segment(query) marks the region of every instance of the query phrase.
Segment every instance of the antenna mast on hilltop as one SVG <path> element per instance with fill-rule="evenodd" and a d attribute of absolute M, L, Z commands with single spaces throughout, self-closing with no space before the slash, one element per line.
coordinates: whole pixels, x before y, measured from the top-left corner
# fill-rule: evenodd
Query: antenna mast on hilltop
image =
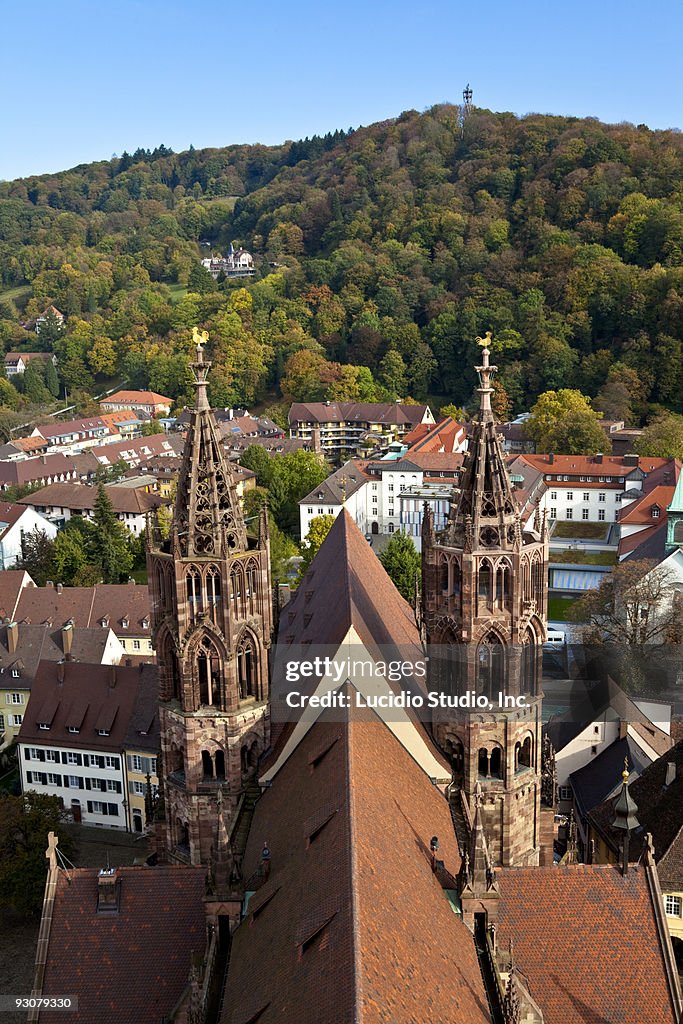
<path fill-rule="evenodd" d="M 461 107 L 460 121 L 461 135 L 462 139 L 464 136 L 464 128 L 466 119 L 470 115 L 472 108 L 472 102 L 473 92 L 468 82 L 463 92 L 463 103 Z"/>

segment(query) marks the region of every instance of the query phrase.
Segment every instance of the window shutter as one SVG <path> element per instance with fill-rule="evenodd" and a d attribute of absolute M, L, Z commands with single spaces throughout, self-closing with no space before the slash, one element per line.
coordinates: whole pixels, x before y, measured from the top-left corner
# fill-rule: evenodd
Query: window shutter
<path fill-rule="evenodd" d="M 38 756 L 38 760 L 44 762 L 45 760 L 45 753 L 42 749 L 37 751 Z"/>
<path fill-rule="evenodd" d="M 89 755 L 85 754 L 84 756 L 83 754 L 83 762 L 84 766 L 89 766 Z"/>
<path fill-rule="evenodd" d="M 63 765 L 68 763 L 67 755 L 66 752 L 62 752 L 61 757 Z"/>
<path fill-rule="evenodd" d="M 87 809 L 89 813 L 92 813 L 92 801 L 87 801 Z"/>
<path fill-rule="evenodd" d="M 32 773 L 31 771 L 27 771 L 26 775 L 27 779 L 27 782 L 30 783 L 32 782 Z"/>
<path fill-rule="evenodd" d="M 143 770 L 143 774 L 147 775 L 147 774 L 151 772 L 151 762 L 149 757 L 143 757 L 142 760 Z"/>
<path fill-rule="evenodd" d="M 133 781 L 129 781 L 128 785 L 129 789 L 129 793 L 134 794 L 135 792 L 135 786 Z"/>
<path fill-rule="evenodd" d="M 127 755 L 127 759 L 128 767 L 129 770 L 133 770 L 133 759 L 132 755 Z"/>
<path fill-rule="evenodd" d="M 85 788 L 88 790 L 92 789 L 91 788 L 91 781 L 90 779 L 86 777 L 85 782 Z"/>
<path fill-rule="evenodd" d="M 123 793 L 122 792 L 122 786 L 120 782 L 116 780 L 115 786 L 116 784 L 116 792 L 119 794 Z"/>
<path fill-rule="evenodd" d="M 25 761 L 31 760 L 31 753 L 30 748 L 26 747 L 27 748 L 23 748 L 23 752 L 24 758 Z"/>

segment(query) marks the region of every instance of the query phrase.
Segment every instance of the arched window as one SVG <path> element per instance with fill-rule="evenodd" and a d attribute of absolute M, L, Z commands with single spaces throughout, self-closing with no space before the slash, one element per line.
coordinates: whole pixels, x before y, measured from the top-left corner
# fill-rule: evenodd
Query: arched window
<path fill-rule="evenodd" d="M 489 763 L 488 750 L 485 748 L 480 748 L 478 752 L 478 774 L 480 777 L 487 778 L 489 777 Z"/>
<path fill-rule="evenodd" d="M 462 742 L 458 739 L 450 739 L 446 741 L 446 747 L 450 760 L 453 773 L 460 776 L 464 771 L 464 748 Z"/>
<path fill-rule="evenodd" d="M 221 581 L 219 569 L 214 565 L 210 565 L 206 571 L 206 593 L 208 614 L 211 620 L 215 625 L 219 626 L 221 619 Z"/>
<path fill-rule="evenodd" d="M 510 563 L 506 559 L 502 559 L 497 568 L 496 607 L 501 610 L 509 610 L 511 607 L 511 584 L 512 572 Z"/>
<path fill-rule="evenodd" d="M 502 779 L 503 775 L 502 754 L 502 749 L 498 746 L 494 746 L 491 751 L 490 756 L 490 776 L 493 778 Z"/>
<path fill-rule="evenodd" d="M 160 682 L 161 680 L 160 695 L 161 700 L 181 699 L 181 692 L 180 675 L 178 661 L 173 640 L 170 633 L 166 632 L 159 644 Z"/>
<path fill-rule="evenodd" d="M 231 569 L 230 578 L 231 604 L 232 615 L 236 618 L 242 618 L 242 577 L 240 568 L 236 565 Z"/>
<path fill-rule="evenodd" d="M 214 774 L 213 769 L 213 763 L 211 755 L 208 750 L 204 750 L 201 752 L 202 768 L 204 779 L 212 779 Z"/>
<path fill-rule="evenodd" d="M 532 592 L 531 597 L 535 599 L 538 607 L 542 607 L 543 582 L 543 566 L 541 558 L 537 555 L 534 559 L 532 569 Z"/>
<path fill-rule="evenodd" d="M 492 574 L 490 564 L 488 560 L 484 560 L 479 564 L 478 575 L 478 591 L 477 614 L 482 615 L 487 611 L 492 610 L 493 586 Z"/>
<path fill-rule="evenodd" d="M 187 824 L 180 819 L 176 819 L 176 825 L 177 847 L 184 853 L 188 855 L 190 851 L 189 836 L 189 828 Z"/>
<path fill-rule="evenodd" d="M 242 774 L 247 774 L 249 767 L 249 747 L 246 745 L 241 747 L 240 754 L 241 770 Z"/>
<path fill-rule="evenodd" d="M 522 649 L 522 675 L 521 686 L 523 695 L 532 695 L 536 694 L 538 670 L 538 651 L 535 636 L 531 630 L 528 630 L 525 636 Z"/>
<path fill-rule="evenodd" d="M 497 700 L 499 691 L 504 690 L 505 667 L 505 655 L 503 646 L 497 634 L 489 633 L 481 644 L 477 652 L 478 670 L 478 689 L 480 694 L 486 696 L 491 700 Z"/>
<path fill-rule="evenodd" d="M 196 659 L 199 688 L 200 705 L 218 705 L 220 697 L 220 660 L 218 652 L 209 637 L 204 637 L 198 647 Z"/>
<path fill-rule="evenodd" d="M 257 582 L 258 578 L 257 569 L 253 562 L 247 566 L 245 573 L 246 583 L 246 610 L 248 615 L 254 615 L 256 611 L 257 591 L 258 593 Z"/>
<path fill-rule="evenodd" d="M 519 770 L 519 759 L 521 747 L 521 743 L 517 742 L 514 748 L 514 771 L 516 774 Z"/>
<path fill-rule="evenodd" d="M 198 621 L 203 609 L 201 578 L 199 572 L 196 567 L 191 566 L 186 573 L 186 589 L 188 612 L 190 625 L 194 625 Z"/>
<path fill-rule="evenodd" d="M 531 736 L 526 736 L 521 746 L 519 757 L 519 768 L 520 770 L 532 768 L 533 744 Z"/>
<path fill-rule="evenodd" d="M 217 779 L 221 780 L 225 780 L 225 753 L 220 749 L 216 751 L 215 760 L 215 774 Z"/>
<path fill-rule="evenodd" d="M 239 699 L 244 700 L 258 697 L 258 669 L 254 641 L 248 636 L 244 634 L 239 643 L 237 649 L 237 663 Z"/>
<path fill-rule="evenodd" d="M 440 563 L 440 590 L 443 596 L 449 595 L 450 580 L 449 582 L 449 563 L 447 557 L 443 556 Z"/>

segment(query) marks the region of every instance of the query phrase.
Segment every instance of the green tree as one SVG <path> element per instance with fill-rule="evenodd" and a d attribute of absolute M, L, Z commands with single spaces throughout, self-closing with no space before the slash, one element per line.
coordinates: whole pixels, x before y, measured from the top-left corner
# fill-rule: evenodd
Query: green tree
<path fill-rule="evenodd" d="M 544 392 L 531 409 L 531 415 L 525 425 L 526 436 L 535 442 L 538 451 L 549 453 L 580 454 L 611 451 L 611 442 L 599 424 L 600 414 L 592 410 L 590 398 L 571 388 Z"/>
<path fill-rule="evenodd" d="M 59 838 L 59 850 L 68 858 L 73 856 L 73 843 L 66 827 L 66 816 L 57 797 L 50 796 L 30 791 L 19 796 L 0 795 L 0 901 L 22 915 L 38 915 L 42 907 L 46 876 L 46 862 L 45 853 L 49 832 L 53 831 Z"/>
<path fill-rule="evenodd" d="M 380 561 L 399 592 L 408 601 L 414 605 L 415 601 L 415 596 L 419 589 L 421 577 L 421 559 L 410 537 L 402 532 L 396 532 L 391 537 L 388 543 L 379 555 Z"/>
<path fill-rule="evenodd" d="M 22 532 L 21 543 L 21 555 L 16 564 L 16 569 L 22 569 L 27 572 L 38 586 L 44 586 L 48 579 L 53 578 L 54 564 L 54 542 L 38 525 L 32 531 Z"/>
<path fill-rule="evenodd" d="M 164 433 L 164 428 L 158 419 L 153 418 L 153 419 L 146 421 L 142 424 L 141 432 L 142 436 L 148 436 L 162 434 Z"/>
<path fill-rule="evenodd" d="M 91 564 L 99 570 L 104 583 L 118 583 L 127 579 L 133 563 L 133 557 L 130 550 L 126 528 L 117 518 L 105 486 L 100 482 L 93 512 L 93 524 L 94 528 L 90 541 L 88 554 Z"/>
<path fill-rule="evenodd" d="M 389 349 L 380 362 L 378 370 L 378 377 L 380 384 L 386 388 L 392 398 L 401 398 L 406 392 L 406 364 L 400 353 L 394 349 Z"/>
<path fill-rule="evenodd" d="M 296 584 L 300 583 L 318 552 L 334 523 L 335 517 L 331 515 L 314 516 L 310 522 L 308 533 L 301 543 L 301 550 L 302 558 Z"/>
<path fill-rule="evenodd" d="M 653 457 L 682 459 L 683 455 L 683 415 L 671 413 L 663 413 L 651 421 L 645 428 L 642 435 L 634 442 L 634 449 L 639 455 Z"/>
<path fill-rule="evenodd" d="M 46 387 L 43 370 L 38 360 L 30 360 L 24 373 L 22 382 L 24 395 L 27 401 L 33 405 L 44 405 L 51 402 L 52 396 Z"/>
<path fill-rule="evenodd" d="M 53 397 L 59 397 L 60 389 L 59 381 L 56 369 L 52 359 L 46 360 L 44 374 L 45 384 L 48 390 Z"/>
<path fill-rule="evenodd" d="M 91 523 L 83 519 L 72 519 L 55 537 L 53 549 L 53 579 L 67 586 L 91 585 L 101 581 L 100 571 L 89 563 L 87 549 L 93 528 Z"/>

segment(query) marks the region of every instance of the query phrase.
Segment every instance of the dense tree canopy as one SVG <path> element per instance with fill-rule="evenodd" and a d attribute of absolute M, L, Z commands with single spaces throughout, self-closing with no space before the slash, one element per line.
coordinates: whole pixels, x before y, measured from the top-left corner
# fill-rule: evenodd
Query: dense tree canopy
<path fill-rule="evenodd" d="M 641 423 L 658 407 L 683 414 L 683 139 L 677 133 L 575 118 L 472 111 L 461 134 L 457 107 L 442 104 L 420 114 L 414 111 L 369 127 L 272 147 L 241 146 L 174 153 L 162 146 L 53 174 L 0 183 L 0 337 L 5 349 L 40 346 L 57 351 L 61 381 L 70 393 L 91 391 L 112 377 L 188 400 L 189 327 L 199 324 L 211 333 L 212 400 L 220 405 L 254 404 L 269 395 L 289 399 L 431 396 L 439 404 L 469 405 L 475 384 L 476 336 L 491 328 L 500 375 L 500 412 L 528 409 L 543 392 L 574 389 L 590 397 L 605 415 Z M 232 241 L 245 245 L 255 255 L 257 274 L 250 281 L 213 281 L 199 264 L 202 254 L 226 250 Z M 66 315 L 66 326 L 49 325 L 36 335 L 30 324 L 52 303 Z"/>

